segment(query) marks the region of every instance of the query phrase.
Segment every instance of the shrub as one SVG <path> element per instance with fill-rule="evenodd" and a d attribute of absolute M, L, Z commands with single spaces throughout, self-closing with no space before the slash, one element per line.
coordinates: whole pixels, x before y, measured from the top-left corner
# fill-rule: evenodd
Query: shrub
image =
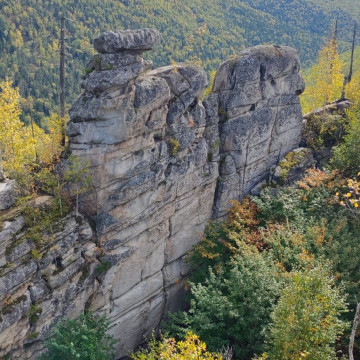
<path fill-rule="evenodd" d="M 68 319 L 60 321 L 54 328 L 50 337 L 45 343 L 48 351 L 40 357 L 39 360 L 92 360 L 109 360 L 114 358 L 112 353 L 113 347 L 116 342 L 112 336 L 106 333 L 110 328 L 110 322 L 104 316 L 100 317 L 96 317 L 92 313 L 88 312 L 79 316 L 75 319 Z"/>
<path fill-rule="evenodd" d="M 191 332 L 189 332 L 184 341 L 176 342 L 174 338 L 165 339 L 165 338 L 158 341 L 153 338 L 149 343 L 149 348 L 130 355 L 132 360 L 159 360 L 163 359 L 170 360 L 223 360 L 222 355 L 211 353 L 206 350 L 206 344 L 200 341 L 199 337 Z"/>
<path fill-rule="evenodd" d="M 210 350 L 215 351 L 223 346 L 229 345 L 235 348 L 236 358 L 249 359 L 255 354 L 262 351 L 264 347 L 262 332 L 269 323 L 271 311 L 279 292 L 281 281 L 276 268 L 268 257 L 261 254 L 256 250 L 249 247 L 242 254 L 233 258 L 230 263 L 230 269 L 216 274 L 211 270 L 208 278 L 204 283 L 192 284 L 191 288 L 192 298 L 189 313 L 180 312 L 171 316 L 172 324 L 167 329 L 174 335 L 182 337 L 189 330 L 196 332 L 207 344 Z"/>
<path fill-rule="evenodd" d="M 338 318 L 346 310 L 345 297 L 335 285 L 335 281 L 326 266 L 318 266 L 302 271 L 295 271 L 292 275 L 290 283 L 283 292 L 275 309 L 272 314 L 273 323 L 270 327 L 269 334 L 270 349 L 268 355 L 270 360 L 289 360 L 304 359 L 325 360 L 336 359 L 335 343 L 346 327 L 346 323 Z"/>
<path fill-rule="evenodd" d="M 336 194 L 343 185 L 345 183 L 336 171 L 322 171 L 315 169 L 309 169 L 303 179 L 293 186 L 278 188 L 265 188 L 262 192 L 260 197 L 253 199 L 259 209 L 259 217 L 266 222 L 284 223 L 289 222 L 296 224 L 307 224 L 311 218 L 318 219 L 325 218 L 330 219 L 334 219 L 338 218 L 340 213 L 344 213 L 336 198 Z"/>
<path fill-rule="evenodd" d="M 341 171 L 347 176 L 351 177 L 356 176 L 360 169 L 360 111 L 354 112 L 349 112 L 350 119 L 346 135 L 342 138 L 344 139 L 343 143 L 333 149 L 333 157 L 330 161 L 331 168 L 337 169 Z"/>
<path fill-rule="evenodd" d="M 204 236 L 199 243 L 194 246 L 193 250 L 189 252 L 189 260 L 196 269 L 192 278 L 192 282 L 202 282 L 208 277 L 208 268 L 211 267 L 218 273 L 224 268 L 230 259 L 234 256 L 242 253 L 244 246 L 253 245 L 261 250 L 264 245 L 259 227 L 259 220 L 257 220 L 258 209 L 255 203 L 248 198 L 244 198 L 242 202 L 234 201 L 231 202 L 232 206 L 226 221 L 214 222 L 210 222 L 205 230 Z"/>
<path fill-rule="evenodd" d="M 327 147 L 329 148 L 335 145 L 339 142 L 344 131 L 344 127 L 346 123 L 347 118 L 342 115 L 338 114 L 331 114 L 325 113 L 321 115 L 315 115 L 309 118 L 306 122 L 303 133 L 307 144 L 311 149 L 318 150 Z"/>

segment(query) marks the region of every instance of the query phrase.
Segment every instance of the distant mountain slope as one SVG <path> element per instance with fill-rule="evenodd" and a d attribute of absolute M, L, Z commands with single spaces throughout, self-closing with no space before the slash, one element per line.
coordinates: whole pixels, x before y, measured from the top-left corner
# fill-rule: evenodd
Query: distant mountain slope
<path fill-rule="evenodd" d="M 149 55 L 157 67 L 168 63 L 172 60 L 180 62 L 186 60 L 200 62 L 207 70 L 214 69 L 229 56 L 249 46 L 265 43 L 274 43 L 290 45 L 298 49 L 303 64 L 308 64 L 315 58 L 334 21 L 335 6 L 331 10 L 326 1 L 303 0 L 206 0 L 84 0 L 77 2 L 66 0 L 0 0 L 0 79 L 8 77 L 14 80 L 15 85 L 20 87 L 22 96 L 26 98 L 23 105 L 25 121 L 29 121 L 29 114 L 40 124 L 42 116 L 58 109 L 58 43 L 60 19 L 61 14 L 75 21 L 67 21 L 68 44 L 67 71 L 67 102 L 71 103 L 79 91 L 80 77 L 83 73 L 86 63 L 93 51 L 90 41 L 101 32 L 108 29 L 125 28 L 154 27 L 163 33 L 162 45 Z M 344 1 L 348 6 L 340 14 L 348 19 L 355 19 L 359 12 L 356 5 L 351 6 L 350 0 Z"/>

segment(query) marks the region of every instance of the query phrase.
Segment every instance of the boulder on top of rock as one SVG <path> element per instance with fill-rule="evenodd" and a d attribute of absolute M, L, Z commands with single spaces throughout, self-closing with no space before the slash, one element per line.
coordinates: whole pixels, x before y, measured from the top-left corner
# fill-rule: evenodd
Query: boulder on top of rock
<path fill-rule="evenodd" d="M 129 50 L 145 51 L 150 50 L 160 42 L 161 35 L 159 31 L 149 28 L 142 28 L 144 29 L 130 30 L 125 30 L 107 31 L 103 33 L 98 37 L 94 41 L 94 47 L 99 53 L 113 54 L 124 51 Z"/>

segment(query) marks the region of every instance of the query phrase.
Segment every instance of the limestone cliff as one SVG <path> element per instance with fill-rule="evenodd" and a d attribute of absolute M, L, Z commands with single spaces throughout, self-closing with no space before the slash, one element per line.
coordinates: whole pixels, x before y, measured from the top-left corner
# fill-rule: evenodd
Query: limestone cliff
<path fill-rule="evenodd" d="M 299 72 L 299 61 L 295 50 L 288 47 L 258 46 L 247 50 L 221 65 L 214 81 L 213 93 L 201 101 L 202 95 L 208 84 L 205 70 L 190 64 L 182 64 L 151 70 L 151 63 L 142 59 L 142 53 L 150 49 L 159 42 L 160 35 L 156 30 L 144 29 L 135 31 L 106 32 L 95 40 L 95 47 L 99 52 L 89 64 L 82 85 L 83 91 L 72 107 L 67 131 L 72 153 L 89 162 L 93 183 L 93 191 L 82 200 L 82 212 L 94 222 L 101 254 L 101 262 L 108 264 L 104 273 L 85 276 L 88 286 L 74 285 L 83 265 L 99 262 L 97 258 L 83 258 L 82 240 L 75 240 L 71 245 L 82 264 L 61 283 L 59 293 L 49 291 L 34 302 L 26 292 L 26 301 L 35 303 L 48 313 L 53 310 L 55 301 L 59 309 L 54 321 L 61 315 L 74 315 L 86 308 L 106 315 L 114 325 L 111 331 L 120 340 L 116 348 L 117 356 L 121 357 L 134 348 L 159 325 L 166 312 L 177 308 L 182 303 L 183 287 L 180 282 L 190 271 L 183 258 L 198 240 L 208 220 L 225 216 L 230 200 L 241 198 L 267 177 L 270 169 L 289 151 L 297 147 L 300 141 L 302 117 L 298 96 L 305 88 Z M 38 322 L 44 324 L 35 340 L 29 340 L 29 321 L 21 317 L 27 312 L 23 309 L 12 322 L 0 322 L 0 337 L 18 337 L 15 343 L 8 342 L 0 356 L 10 351 L 13 358 L 32 359 L 46 334 L 50 320 L 41 312 Z M 41 266 L 35 262 L 28 275 L 19 279 L 19 286 L 28 287 L 34 278 L 41 278 Z M 16 231 L 7 236 L 7 241 L 13 242 Z M 66 311 L 70 297 L 72 309 Z M 74 234 L 79 233 L 80 229 L 74 228 Z M 5 274 L 13 274 L 17 269 Z"/>

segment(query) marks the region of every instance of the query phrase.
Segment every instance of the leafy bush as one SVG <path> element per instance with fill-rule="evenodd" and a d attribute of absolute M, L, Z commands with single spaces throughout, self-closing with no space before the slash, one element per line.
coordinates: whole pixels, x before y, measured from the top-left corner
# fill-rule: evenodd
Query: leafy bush
<path fill-rule="evenodd" d="M 346 134 L 343 138 L 343 143 L 333 149 L 333 157 L 330 162 L 331 167 L 335 169 L 342 171 L 345 175 L 351 177 L 356 176 L 360 169 L 360 111 L 354 111 L 349 113 L 350 121 L 348 126 L 346 130 Z"/>
<path fill-rule="evenodd" d="M 200 341 L 199 337 L 191 332 L 186 335 L 186 339 L 183 341 L 176 342 L 174 338 L 164 339 L 158 341 L 153 338 L 149 343 L 149 348 L 130 355 L 132 360 L 159 360 L 163 359 L 170 360 L 223 360 L 222 356 L 218 354 L 212 354 L 206 350 L 206 344 Z"/>
<path fill-rule="evenodd" d="M 250 245 L 260 249 L 264 246 L 259 227 L 259 220 L 257 220 L 258 209 L 255 203 L 248 198 L 244 198 L 242 202 L 232 201 L 232 207 L 229 212 L 227 220 L 218 222 L 210 222 L 205 230 L 204 236 L 199 243 L 194 246 L 193 250 L 189 252 L 188 259 L 196 270 L 192 278 L 192 282 L 202 282 L 208 277 L 208 268 L 212 267 L 217 273 L 221 272 L 223 268 L 227 266 L 228 262 L 232 257 L 242 253 L 244 246 Z"/>
<path fill-rule="evenodd" d="M 344 131 L 344 127 L 346 123 L 347 119 L 342 115 L 336 114 L 332 115 L 332 114 L 325 113 L 320 116 L 319 115 L 315 115 L 308 119 L 304 128 L 303 133 L 305 139 L 308 146 L 314 150 L 318 150 L 324 147 L 331 147 L 335 145 L 339 142 Z"/>
<path fill-rule="evenodd" d="M 167 329 L 171 334 L 182 337 L 190 330 L 196 332 L 207 344 L 210 350 L 215 351 L 226 345 L 234 347 L 237 358 L 250 359 L 256 353 L 260 353 L 264 347 L 262 332 L 270 322 L 270 314 L 275 301 L 278 296 L 282 281 L 278 274 L 277 268 L 272 264 L 271 259 L 261 254 L 254 248 L 244 247 L 242 254 L 234 257 L 230 262 L 228 271 L 222 271 L 216 275 L 210 268 L 208 279 L 203 283 L 191 285 L 192 298 L 189 313 L 182 312 L 171 315 L 172 323 Z"/>
<path fill-rule="evenodd" d="M 324 218 L 331 219 L 339 218 L 339 214 L 344 212 L 336 198 L 336 194 L 343 185 L 345 183 L 336 171 L 322 171 L 315 169 L 309 169 L 304 178 L 295 185 L 289 187 L 275 188 L 265 188 L 262 192 L 260 197 L 254 197 L 253 200 L 259 208 L 259 216 L 264 222 L 269 223 L 269 222 L 282 223 L 290 222 L 294 224 L 307 224 L 311 218 L 318 219 Z"/>
<path fill-rule="evenodd" d="M 0 127 L 2 130 L 0 133 L 0 159 L 3 165 L 5 173 L 11 177 L 16 179 L 21 186 L 28 189 L 29 187 L 28 181 L 31 176 L 29 174 L 34 168 L 51 163 L 60 156 L 63 149 L 61 145 L 62 131 L 61 133 L 62 120 L 58 117 L 54 115 L 48 118 L 46 124 L 47 132 L 35 124 L 27 126 L 20 120 L 21 111 L 20 104 L 21 100 L 18 89 L 13 88 L 10 81 L 0 81 L 0 110 L 2 115 L 0 118 Z"/>
<path fill-rule="evenodd" d="M 348 324 L 338 318 L 346 310 L 345 297 L 335 285 L 335 281 L 326 265 L 304 270 L 305 271 L 294 271 L 289 284 L 282 294 L 280 299 L 272 314 L 273 322 L 269 330 L 269 340 L 270 348 L 268 356 L 272 360 L 290 360 L 307 358 L 308 359 L 325 360 L 336 359 L 335 343 Z"/>
<path fill-rule="evenodd" d="M 60 321 L 53 330 L 50 338 L 45 343 L 48 351 L 40 357 L 39 360 L 92 360 L 109 360 L 114 358 L 112 353 L 113 347 L 116 342 L 112 336 L 106 333 L 110 328 L 110 322 L 104 317 L 95 317 L 92 313 L 88 312 L 74 319 L 68 319 Z"/>

